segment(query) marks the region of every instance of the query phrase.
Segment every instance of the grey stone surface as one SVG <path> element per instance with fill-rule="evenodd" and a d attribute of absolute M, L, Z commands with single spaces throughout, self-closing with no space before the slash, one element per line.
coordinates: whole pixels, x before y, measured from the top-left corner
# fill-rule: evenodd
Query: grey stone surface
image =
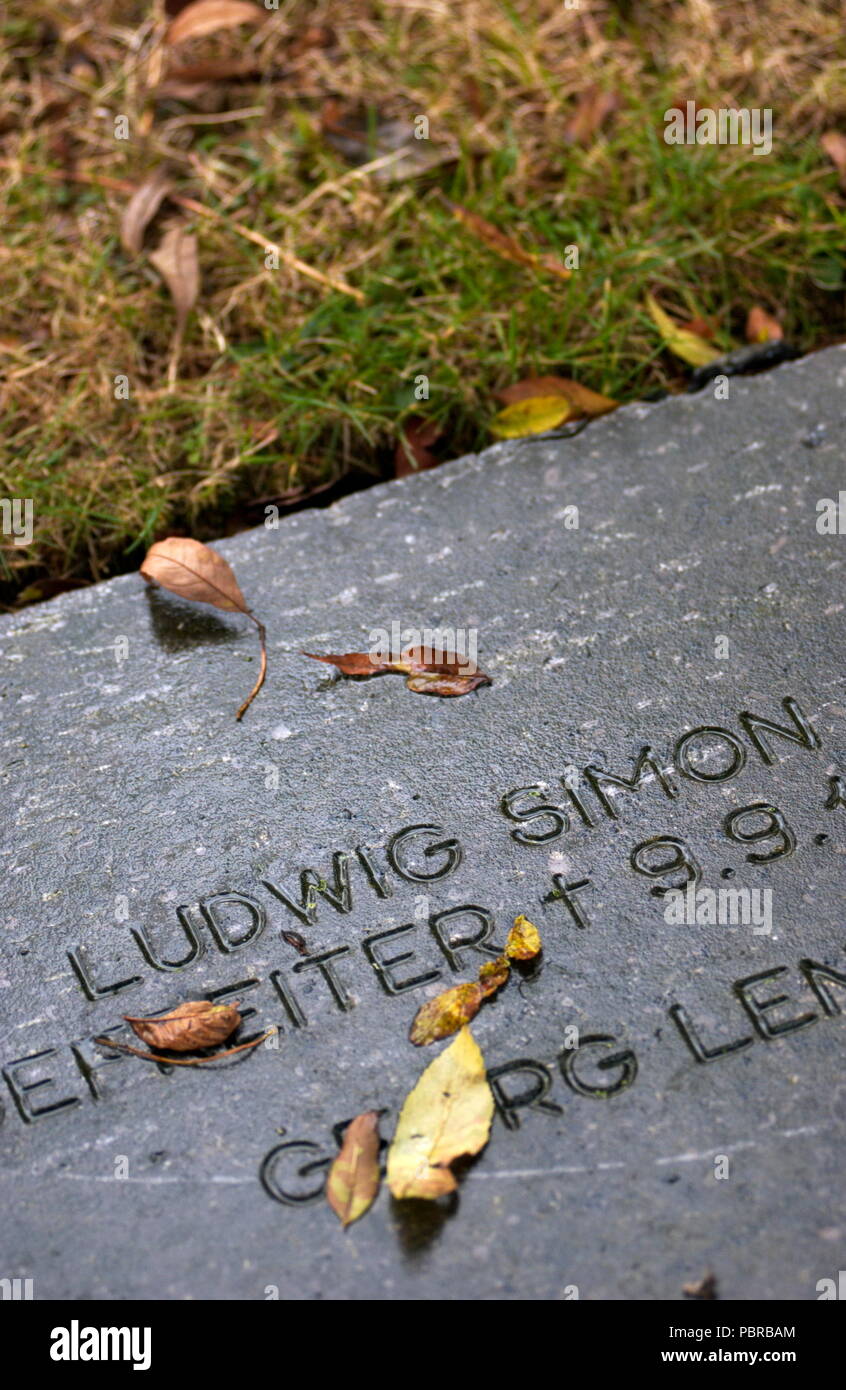
<path fill-rule="evenodd" d="M 846 974 L 843 807 L 835 794 L 844 767 L 843 536 L 818 534 L 816 503 L 844 486 L 846 352 L 840 348 L 732 385 L 728 402 L 703 394 L 621 410 L 573 439 L 510 444 L 219 544 L 270 633 L 269 682 L 240 726 L 233 716 L 255 673 L 256 637 L 247 622 L 150 592 L 133 574 L 0 621 L 2 668 L 2 1209 L 0 1275 L 34 1277 L 36 1298 L 210 1298 L 561 1299 L 574 1284 L 583 1299 L 678 1299 L 682 1283 L 713 1269 L 724 1298 L 816 1298 L 816 1282 L 845 1266 L 843 990 L 830 975 L 800 975 L 803 959 Z M 520 910 L 539 923 L 546 946 L 541 970 L 511 982 L 473 1025 L 490 1067 L 532 1063 L 500 1080 L 511 1096 L 549 1077 L 545 1106 L 520 1109 L 516 1128 L 497 1118 L 488 1149 L 466 1174 L 454 1210 L 404 1209 L 382 1192 L 371 1214 L 344 1234 L 323 1201 L 284 1205 L 267 1189 L 305 1195 L 323 1170 L 297 1177 L 294 1169 L 332 1153 L 332 1128 L 368 1107 L 385 1109 L 384 1134 L 430 1055 L 406 1042 L 408 1024 L 422 999 L 473 973 L 482 957 L 468 952 L 453 971 L 431 928 L 458 935 L 483 919 L 456 911 L 471 905 L 493 915 L 496 943 Z M 243 1028 L 280 1024 L 280 1045 L 196 1071 L 110 1058 L 89 1040 L 133 1015 L 232 987 L 255 1011 Z M 493 686 L 449 702 L 409 694 L 400 677 L 342 682 L 298 652 L 361 649 L 373 627 L 473 627 Z M 630 855 L 648 838 L 680 836 L 700 861 L 703 886 L 772 889 L 772 934 L 739 925 L 672 925 Z M 381 899 L 357 858 L 350 860 L 351 911 L 339 911 L 319 894 L 314 924 L 305 925 L 263 883 L 295 895 L 301 868 L 331 874 L 332 856 L 369 847 L 392 892 Z M 402 828 L 429 823 L 462 842 L 462 864 L 436 882 L 409 881 L 386 862 L 385 846 Z M 518 844 L 500 798 L 528 785 L 571 815 L 568 830 L 543 844 Z M 743 844 L 725 831 L 730 812 L 760 802 L 780 808 L 796 840 L 792 854 L 753 864 L 783 840 Z M 651 744 L 679 793 L 670 799 L 656 776 L 602 804 L 583 773 L 590 763 L 629 777 L 642 746 Z M 819 747 L 764 733 L 769 764 L 739 718 L 744 710 L 794 728 L 783 699 L 795 699 Z M 724 726 L 740 741 L 746 764 L 725 782 L 695 781 L 742 757 L 717 736 L 683 769 L 686 730 Z M 391 968 L 395 980 L 439 971 L 439 980 L 390 996 L 363 943 L 378 933 L 406 927 L 369 953 L 415 957 Z M 706 1063 L 696 1060 L 669 1011 L 680 1004 L 708 1050 L 749 1037 L 748 1045 Z M 297 930 L 315 953 L 333 950 L 344 1010 L 321 975 L 281 934 Z M 179 961 L 189 949 L 176 909 L 197 927 L 199 956 L 179 969 L 153 968 L 134 934 L 146 933 L 154 958 Z M 635 1081 L 603 1099 L 582 1091 L 619 1080 L 622 1066 L 595 1063 L 623 1052 L 637 1057 Z M 99 989 L 138 976 L 126 989 L 89 1000 L 67 954 L 73 951 Z M 588 878 L 581 928 L 554 887 Z M 584 1050 L 564 1054 L 583 1090 L 566 1083 L 558 1060 L 575 1024 Z M 560 781 L 569 766 L 593 822 L 585 825 Z M 397 862 L 426 872 L 444 856 L 405 855 Z M 752 1003 L 780 995 L 788 1001 L 751 1018 Z M 779 1025 L 810 1013 L 807 1026 L 768 1037 Z M 774 974 L 738 994 L 737 981 L 782 967 Z M 764 826 L 762 815 L 734 822 L 742 832 Z M 522 829 L 557 829 L 548 815 Z"/>

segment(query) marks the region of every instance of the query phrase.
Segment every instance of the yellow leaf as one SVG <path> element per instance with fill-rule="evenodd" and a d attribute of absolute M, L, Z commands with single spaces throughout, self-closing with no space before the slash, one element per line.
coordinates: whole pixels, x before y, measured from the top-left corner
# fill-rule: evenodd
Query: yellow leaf
<path fill-rule="evenodd" d="M 496 437 L 506 439 L 541 433 L 555 428 L 568 419 L 574 410 L 567 398 L 561 395 L 545 395 L 522 400 L 506 407 L 495 416 L 489 428 Z"/>
<path fill-rule="evenodd" d="M 505 950 L 505 954 L 508 959 L 523 961 L 530 960 L 540 954 L 542 947 L 539 931 L 524 915 L 520 914 L 516 917 L 507 939 Z"/>
<path fill-rule="evenodd" d="M 487 1143 L 494 1111 L 493 1096 L 487 1081 L 483 1055 L 466 1025 L 454 1040 L 426 1069 L 404 1103 L 388 1156 L 387 1183 L 394 1197 L 433 1199 L 456 1190 L 457 1182 L 448 1164 L 460 1156 L 477 1154 Z"/>
<path fill-rule="evenodd" d="M 377 1195 L 380 1183 L 379 1154 L 378 1111 L 370 1111 L 357 1116 L 346 1128 L 341 1149 L 330 1170 L 326 1190 L 328 1202 L 345 1227 L 360 1218 L 369 1208 Z"/>
<path fill-rule="evenodd" d="M 510 964 L 506 955 L 502 955 L 482 965 L 479 969 L 479 981 L 483 996 L 486 999 L 497 992 L 508 980 L 510 972 Z"/>
<path fill-rule="evenodd" d="M 680 328 L 658 304 L 652 296 L 647 293 L 645 302 L 648 311 L 660 333 L 666 347 L 677 356 L 693 366 L 705 366 L 721 355 L 717 348 L 696 334 Z"/>
<path fill-rule="evenodd" d="M 421 1006 L 414 1019 L 409 1034 L 409 1039 L 415 1046 L 426 1045 L 452 1035 L 475 1016 L 485 996 L 482 986 L 476 982 L 457 984 Z"/>

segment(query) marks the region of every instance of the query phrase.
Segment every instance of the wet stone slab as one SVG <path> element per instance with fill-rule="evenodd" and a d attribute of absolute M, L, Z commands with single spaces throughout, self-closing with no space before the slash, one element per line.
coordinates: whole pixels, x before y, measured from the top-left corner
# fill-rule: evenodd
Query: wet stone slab
<path fill-rule="evenodd" d="M 819 529 L 818 503 L 844 487 L 846 351 L 832 350 L 730 388 L 623 410 L 570 439 L 512 443 L 219 544 L 269 631 L 269 681 L 240 726 L 233 717 L 256 672 L 256 634 L 242 618 L 186 606 L 129 575 L 0 621 L 2 657 L 2 1277 L 33 1278 L 36 1298 L 271 1298 L 680 1298 L 682 1284 L 713 1269 L 723 1298 L 816 1298 L 816 1283 L 844 1266 L 844 864 L 846 708 L 842 679 L 845 536 Z M 541 968 L 511 982 L 474 1022 L 500 1105 L 488 1148 L 467 1173 L 452 1208 L 395 1204 L 383 1189 L 372 1212 L 344 1235 L 319 1192 L 341 1125 L 363 1109 L 382 1109 L 384 1134 L 430 1055 L 405 1040 L 415 1009 L 443 987 L 474 975 L 520 911 L 538 923 L 546 945 Z M 161 1068 L 93 1046 L 92 1038 L 134 1016 L 206 995 L 244 1001 L 243 1038 L 276 1024 L 279 1043 L 204 1070 Z M 473 631 L 492 686 L 452 701 L 412 695 L 398 676 L 344 682 L 298 653 L 358 650 L 391 624 Z M 660 893 L 695 874 L 687 923 L 665 920 L 679 904 Z"/>

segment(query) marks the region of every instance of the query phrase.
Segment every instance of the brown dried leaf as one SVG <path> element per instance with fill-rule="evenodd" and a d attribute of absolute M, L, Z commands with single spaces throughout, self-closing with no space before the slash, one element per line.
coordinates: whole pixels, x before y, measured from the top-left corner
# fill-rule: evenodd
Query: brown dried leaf
<path fill-rule="evenodd" d="M 460 222 L 480 241 L 502 258 L 516 264 L 538 270 L 543 270 L 562 279 L 570 279 L 572 272 L 550 255 L 530 252 L 526 250 L 512 237 L 503 232 L 478 214 L 455 204 L 448 203 L 453 216 Z"/>
<path fill-rule="evenodd" d="M 620 98 L 617 94 L 606 91 L 594 83 L 580 94 L 574 116 L 565 128 L 564 139 L 568 144 L 577 144 L 587 147 L 592 143 L 603 123 L 621 104 Z"/>
<path fill-rule="evenodd" d="M 374 675 L 395 669 L 391 663 L 386 663 L 375 660 L 367 653 L 353 653 L 322 655 L 303 651 L 302 654 L 312 659 L 336 666 L 339 671 L 345 676 L 358 677 Z"/>
<path fill-rule="evenodd" d="M 433 673 L 425 673 L 409 676 L 406 682 L 407 688 L 414 693 L 418 693 L 445 698 L 461 696 L 471 692 L 481 686 L 491 684 L 491 678 L 484 673 L 479 672 L 466 676 L 450 676 Z"/>
<path fill-rule="evenodd" d="M 716 1275 L 709 1271 L 701 1279 L 683 1284 L 682 1289 L 685 1296 L 689 1298 L 708 1301 L 718 1299 Z"/>
<path fill-rule="evenodd" d="M 520 914 L 515 919 L 514 924 L 509 933 L 505 948 L 505 955 L 509 960 L 524 961 L 533 959 L 541 952 L 542 944 L 538 930 L 524 915 Z"/>
<path fill-rule="evenodd" d="M 175 18 L 166 31 L 164 42 L 172 46 L 224 29 L 243 24 L 259 25 L 265 21 L 267 14 L 248 0 L 194 0 Z"/>
<path fill-rule="evenodd" d="M 305 656 L 334 665 L 343 675 L 356 677 L 376 675 L 388 672 L 399 672 L 407 675 L 406 685 L 413 692 L 446 697 L 459 696 L 492 682 L 488 675 L 480 671 L 474 662 L 446 650 L 441 653 L 442 660 L 428 660 L 425 648 L 408 648 L 396 659 L 384 661 L 373 658 L 367 653 L 353 653 L 326 655 L 303 652 Z"/>
<path fill-rule="evenodd" d="M 388 1156 L 387 1181 L 393 1197 L 433 1199 L 456 1190 L 457 1182 L 448 1165 L 459 1156 L 477 1154 L 487 1144 L 494 1111 L 493 1096 L 487 1080 L 483 1055 L 466 1025 L 451 1044 L 429 1065 L 405 1100 Z"/>
<path fill-rule="evenodd" d="M 236 1004 L 214 1004 L 206 1000 L 185 1002 L 166 1014 L 150 1020 L 124 1016 L 135 1034 L 149 1046 L 179 1052 L 187 1052 L 213 1046 L 229 1037 L 242 1020 Z"/>
<path fill-rule="evenodd" d="M 205 544 L 189 538 L 170 537 L 151 545 L 139 570 L 146 580 L 155 582 L 179 596 L 193 601 L 207 603 L 225 611 L 237 611 L 248 614 L 247 605 L 230 565 L 220 554 Z"/>
<path fill-rule="evenodd" d="M 510 963 L 507 955 L 501 955 L 495 959 L 485 963 L 479 969 L 479 981 L 484 999 L 488 998 L 498 991 L 508 980 L 510 973 Z"/>
<path fill-rule="evenodd" d="M 405 422 L 402 428 L 402 436 L 396 444 L 394 458 L 395 477 L 399 478 L 437 466 L 439 461 L 430 450 L 430 446 L 436 442 L 442 433 L 440 425 L 421 416 L 411 416 Z"/>
<path fill-rule="evenodd" d="M 308 945 L 302 936 L 298 933 L 284 929 L 281 933 L 282 938 L 302 955 L 309 955 L 309 950 Z"/>
<path fill-rule="evenodd" d="M 340 1152 L 330 1168 L 326 1191 L 327 1200 L 345 1228 L 365 1214 L 374 1201 L 380 1187 L 378 1111 L 368 1111 L 356 1117 L 346 1128 Z"/>
<path fill-rule="evenodd" d="M 846 191 L 846 136 L 837 131 L 832 130 L 821 134 L 820 143 L 825 152 L 837 168 L 841 188 Z"/>
<path fill-rule="evenodd" d="M 770 341 L 783 339 L 783 330 L 778 321 L 764 310 L 761 306 L 756 305 L 751 308 L 748 314 L 745 330 L 746 339 L 750 343 L 764 343 Z"/>
<path fill-rule="evenodd" d="M 122 214 L 120 225 L 120 238 L 122 246 L 129 256 L 138 256 L 142 249 L 145 229 L 152 220 L 169 190 L 170 185 L 162 169 L 158 169 L 143 181 L 132 195 Z"/>
<path fill-rule="evenodd" d="M 560 395 L 567 399 L 571 407 L 568 418 L 573 419 L 584 416 L 596 417 L 618 408 L 619 403 L 576 382 L 567 378 L 551 375 L 524 379 L 493 393 L 494 397 L 504 405 L 509 406 L 532 398 Z"/>
<path fill-rule="evenodd" d="M 156 583 L 181 597 L 197 602 L 208 603 L 224 611 L 239 611 L 255 623 L 260 641 L 261 658 L 258 676 L 253 688 L 236 713 L 236 719 L 240 720 L 264 683 L 267 668 L 266 631 L 264 626 L 249 610 L 231 567 L 223 557 L 206 545 L 190 538 L 170 537 L 149 547 L 140 571 L 146 581 Z"/>
<path fill-rule="evenodd" d="M 176 224 L 166 231 L 157 250 L 149 256 L 150 262 L 158 270 L 165 282 L 173 300 L 176 312 L 176 335 L 180 338 L 199 293 L 200 281 L 197 238 L 180 224 Z"/>
<path fill-rule="evenodd" d="M 409 1033 L 409 1039 L 416 1046 L 426 1045 L 454 1034 L 475 1016 L 485 996 L 481 985 L 475 981 L 454 986 L 421 1006 L 412 1023 Z"/>

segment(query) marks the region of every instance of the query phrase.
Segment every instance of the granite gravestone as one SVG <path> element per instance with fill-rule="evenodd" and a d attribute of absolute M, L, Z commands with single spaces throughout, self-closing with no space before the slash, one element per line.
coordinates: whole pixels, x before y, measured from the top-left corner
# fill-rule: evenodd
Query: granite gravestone
<path fill-rule="evenodd" d="M 710 1268 L 724 1298 L 809 1298 L 844 1265 L 842 1159 L 846 1090 L 843 1074 L 846 926 L 843 920 L 846 710 L 842 684 L 844 536 L 835 533 L 846 436 L 846 351 L 835 349 L 729 388 L 622 410 L 575 437 L 510 443 L 219 544 L 269 631 L 269 681 L 240 725 L 233 716 L 256 672 L 255 630 L 242 619 L 188 606 L 129 575 L 2 619 L 2 1244 L 0 1276 L 27 1281 L 36 1298 L 672 1299 Z M 467 1172 L 452 1208 L 394 1203 L 384 1188 L 370 1214 L 344 1234 L 319 1193 L 342 1124 L 363 1109 L 378 1108 L 388 1137 L 403 1099 L 434 1051 L 412 1048 L 405 1034 L 419 1003 L 474 972 L 522 911 L 541 927 L 543 965 L 510 983 L 473 1023 L 500 1103 L 489 1147 Z M 410 694 L 400 677 L 342 681 L 298 653 L 359 650 L 392 625 L 473 632 L 492 686 L 452 701 Z M 242 1039 L 277 1024 L 279 1043 L 200 1070 L 161 1068 L 93 1045 L 96 1034 L 129 1037 L 120 1016 L 151 1013 L 203 995 L 243 1001 Z M 660 890 L 690 882 L 682 901 Z"/>

